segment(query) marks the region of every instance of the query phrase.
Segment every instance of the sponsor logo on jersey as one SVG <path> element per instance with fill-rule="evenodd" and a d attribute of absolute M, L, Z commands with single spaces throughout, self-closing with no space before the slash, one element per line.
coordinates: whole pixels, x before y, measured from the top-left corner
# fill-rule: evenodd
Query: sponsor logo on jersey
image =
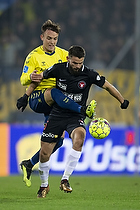
<path fill-rule="evenodd" d="M 67 85 L 62 83 L 59 81 L 57 81 L 57 86 L 63 90 L 66 91 L 67 87 Z"/>
<path fill-rule="evenodd" d="M 76 102 L 80 102 L 82 99 L 82 94 L 74 94 L 74 101 Z"/>
<path fill-rule="evenodd" d="M 81 81 L 78 83 L 78 87 L 81 89 L 84 89 L 86 85 L 86 82 L 85 81 Z"/>
<path fill-rule="evenodd" d="M 66 79 L 59 79 L 60 82 L 66 81 Z"/>
<path fill-rule="evenodd" d="M 46 64 L 45 60 L 43 63 L 42 61 L 42 66 L 45 66 Z"/>
<path fill-rule="evenodd" d="M 23 72 L 26 73 L 28 72 L 28 68 L 30 68 L 28 66 L 24 66 Z"/>
<path fill-rule="evenodd" d="M 81 102 L 82 100 L 82 98 L 83 94 L 79 93 L 81 94 L 72 94 L 64 93 L 66 96 L 70 98 L 76 102 Z"/>

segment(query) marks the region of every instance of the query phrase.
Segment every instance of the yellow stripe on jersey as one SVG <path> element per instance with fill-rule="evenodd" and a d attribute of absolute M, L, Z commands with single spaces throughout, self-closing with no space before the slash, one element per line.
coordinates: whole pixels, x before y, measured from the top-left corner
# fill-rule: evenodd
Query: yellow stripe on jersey
<path fill-rule="evenodd" d="M 67 61 L 68 51 L 58 47 L 55 47 L 55 52 L 51 53 L 52 54 L 47 53 L 43 50 L 43 46 L 39 46 L 30 53 L 29 54 L 26 59 L 24 63 L 23 70 L 22 74 L 20 78 L 20 81 L 23 86 L 29 86 L 31 82 L 30 75 L 34 70 L 38 70 L 38 73 L 40 73 L 47 69 L 56 63 L 66 62 Z M 48 88 L 52 88 L 56 86 L 56 79 L 54 78 L 48 78 L 50 79 L 46 79 L 42 80 L 42 81 L 36 89 L 37 90 L 42 90 Z"/>

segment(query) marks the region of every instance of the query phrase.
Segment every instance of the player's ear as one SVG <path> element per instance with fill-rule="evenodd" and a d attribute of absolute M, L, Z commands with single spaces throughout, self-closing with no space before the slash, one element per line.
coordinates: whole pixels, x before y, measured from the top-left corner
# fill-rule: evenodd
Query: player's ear
<path fill-rule="evenodd" d="M 44 35 L 42 34 L 41 33 L 40 38 L 43 42 L 43 39 Z"/>
<path fill-rule="evenodd" d="M 67 58 L 67 61 L 69 61 L 69 56 L 65 57 Z"/>

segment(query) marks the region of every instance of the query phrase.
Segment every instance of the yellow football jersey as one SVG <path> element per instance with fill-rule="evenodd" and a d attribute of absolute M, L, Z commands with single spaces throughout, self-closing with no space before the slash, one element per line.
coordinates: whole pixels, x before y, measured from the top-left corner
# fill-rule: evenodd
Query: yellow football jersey
<path fill-rule="evenodd" d="M 56 46 L 55 49 L 56 50 L 52 53 L 48 53 L 43 50 L 43 46 L 39 46 L 30 53 L 29 54 L 26 59 L 23 67 L 23 71 L 21 77 L 20 76 L 20 81 L 23 86 L 29 86 L 31 82 L 30 75 L 34 70 L 35 70 L 39 71 L 36 73 L 40 73 L 47 69 L 53 65 L 57 63 L 65 62 L 67 61 L 68 51 L 65 50 Z M 35 90 L 42 90 L 48 88 L 52 88 L 56 86 L 56 79 L 54 78 L 50 78 L 48 79 L 44 79 Z"/>

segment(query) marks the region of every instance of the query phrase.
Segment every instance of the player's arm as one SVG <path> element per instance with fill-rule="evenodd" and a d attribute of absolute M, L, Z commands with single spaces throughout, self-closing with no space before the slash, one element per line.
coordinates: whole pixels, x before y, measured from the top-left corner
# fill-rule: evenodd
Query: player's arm
<path fill-rule="evenodd" d="M 28 98 L 34 90 L 38 85 L 38 83 L 36 83 L 32 82 L 29 86 L 24 95 L 17 100 L 17 104 L 16 105 L 19 111 L 20 110 L 23 112 L 26 107 L 28 103 Z"/>
<path fill-rule="evenodd" d="M 36 74 L 35 70 L 31 75 L 31 78 L 32 82 L 39 83 L 43 80 L 41 79 L 56 78 L 57 72 L 57 66 L 56 68 L 57 65 L 56 64 L 54 65 L 48 69 L 47 69 L 39 74 Z"/>
<path fill-rule="evenodd" d="M 114 97 L 120 102 L 121 106 L 122 109 L 126 109 L 128 107 L 129 103 L 129 101 L 124 99 L 120 92 L 111 84 L 106 80 L 105 81 L 105 82 L 103 86 L 101 87 L 105 89 Z"/>
<path fill-rule="evenodd" d="M 35 80 L 34 77 L 34 75 L 38 72 L 35 70 L 30 74 L 30 78 L 32 82 L 30 84 L 24 95 L 17 100 L 17 104 L 16 105 L 19 111 L 20 110 L 23 112 L 26 107 L 28 103 L 28 98 L 35 89 L 39 84 L 41 82 L 41 78 L 40 81 L 38 78 L 38 80 L 36 79 L 37 82 L 32 81 Z"/>
<path fill-rule="evenodd" d="M 26 91 L 26 93 L 21 97 L 17 100 L 17 104 L 16 105 L 18 110 L 21 110 L 23 112 L 26 107 L 28 103 L 28 98 L 30 95 L 42 80 L 43 78 L 47 79 L 45 78 L 53 77 L 51 78 L 55 77 L 52 72 L 53 72 L 53 67 L 51 67 L 51 71 L 49 67 L 49 70 L 45 70 L 45 71 L 39 74 L 37 74 L 37 70 L 35 70 L 30 74 L 30 78 L 32 82 L 31 83 Z"/>
<path fill-rule="evenodd" d="M 29 97 L 31 94 L 39 84 L 43 78 L 43 77 L 40 76 L 40 74 L 37 74 L 37 70 L 35 70 L 30 74 L 30 78 L 32 82 L 30 84 L 28 88 L 29 89 L 27 89 L 25 94 Z M 37 78 L 33 75 L 38 75 L 38 79 L 34 79 L 34 77 Z"/>
<path fill-rule="evenodd" d="M 26 58 L 24 64 L 22 73 L 20 79 L 21 84 L 24 86 L 26 86 L 30 85 L 31 81 L 32 83 L 31 76 L 31 75 L 36 68 L 36 60 L 34 54 L 30 53 Z"/>
<path fill-rule="evenodd" d="M 31 75 L 31 80 L 34 82 L 40 83 L 42 80 L 42 79 L 55 78 L 57 77 L 58 69 L 58 68 L 57 64 L 54 64 L 54 65 L 44 71 L 39 74 L 36 74 L 36 72 L 33 72 Z"/>

